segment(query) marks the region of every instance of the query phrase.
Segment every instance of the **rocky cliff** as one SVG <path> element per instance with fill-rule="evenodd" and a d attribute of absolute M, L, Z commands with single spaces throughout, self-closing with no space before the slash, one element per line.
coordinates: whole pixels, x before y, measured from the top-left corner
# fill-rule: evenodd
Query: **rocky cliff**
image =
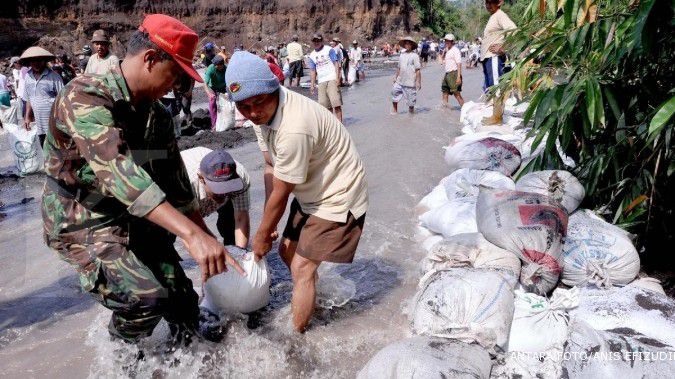
<path fill-rule="evenodd" d="M 288 40 L 292 34 L 298 33 L 307 43 L 312 32 L 319 31 L 328 36 L 339 36 L 344 41 L 354 39 L 371 41 L 419 31 L 420 22 L 409 0 L 279 0 L 257 1 L 233 0 L 2 0 L 0 7 L 0 55 L 19 54 L 27 46 L 39 43 L 55 52 L 62 51 L 73 52 L 79 50 L 89 39 L 93 31 L 100 28 L 108 30 L 115 38 L 113 48 L 117 53 L 123 53 L 123 43 L 147 13 L 165 13 L 180 19 L 198 32 L 203 41 L 212 41 L 229 47 L 241 43 L 247 47 L 256 47 Z"/>

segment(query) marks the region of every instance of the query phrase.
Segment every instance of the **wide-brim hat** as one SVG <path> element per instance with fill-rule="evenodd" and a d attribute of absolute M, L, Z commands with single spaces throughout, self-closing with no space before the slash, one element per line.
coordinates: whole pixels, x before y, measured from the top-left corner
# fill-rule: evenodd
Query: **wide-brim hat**
<path fill-rule="evenodd" d="M 449 33 L 444 36 L 444 40 L 449 41 L 455 41 L 455 37 L 454 34 L 450 33 Z"/>
<path fill-rule="evenodd" d="M 45 49 L 37 46 L 32 46 L 25 50 L 20 57 L 20 61 L 22 64 L 27 61 L 33 59 L 41 58 L 48 59 L 52 59 L 56 57 L 53 54 Z"/>
<path fill-rule="evenodd" d="M 417 48 L 418 44 L 411 36 L 405 36 L 399 40 L 399 44 L 401 47 L 405 47 L 405 42 L 411 42 L 413 45 L 413 50 Z"/>
<path fill-rule="evenodd" d="M 341 41 L 339 37 L 335 37 L 332 39 L 334 42 L 341 43 Z"/>
<path fill-rule="evenodd" d="M 11 58 L 9 64 L 11 66 L 13 66 L 15 63 L 20 62 L 20 58 L 16 56 L 15 56 Z"/>
<path fill-rule="evenodd" d="M 101 43 L 110 43 L 110 41 L 107 33 L 103 30 L 98 30 L 94 31 L 93 36 L 91 40 L 92 43 L 98 42 Z"/>

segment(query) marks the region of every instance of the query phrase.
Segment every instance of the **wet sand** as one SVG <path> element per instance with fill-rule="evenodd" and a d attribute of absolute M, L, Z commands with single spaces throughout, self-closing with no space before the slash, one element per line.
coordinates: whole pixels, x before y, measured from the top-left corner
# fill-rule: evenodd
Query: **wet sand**
<path fill-rule="evenodd" d="M 15 210 L 0 221 L 0 263 L 4 267 L 0 280 L 0 359 L 3 376 L 58 377 L 114 376 L 169 377 L 352 377 L 374 353 L 387 344 L 410 334 L 405 311 L 406 303 L 414 294 L 420 273 L 418 263 L 424 255 L 421 246 L 414 238 L 416 224 L 415 205 L 448 172 L 441 154 L 451 137 L 459 134 L 459 108 L 439 109 L 442 68 L 435 64 L 423 69 L 423 88 L 418 96 L 418 113 L 412 116 L 403 111 L 397 115 L 390 115 L 391 73 L 370 77 L 364 82 L 343 90 L 345 124 L 355 141 L 366 167 L 370 201 L 364 233 L 354 263 L 350 265 L 327 265 L 320 270 L 320 296 L 323 303 L 346 303 L 341 306 L 317 311 L 311 329 L 304 335 L 292 334 L 289 324 L 290 275 L 273 250 L 269 256 L 273 276 L 272 301 L 270 306 L 253 317 L 241 316 L 228 323 L 226 339 L 220 344 L 194 344 L 184 351 L 148 356 L 143 362 L 135 362 L 135 349 L 109 341 L 106 328 L 110 312 L 81 292 L 74 270 L 60 260 L 42 242 L 39 202 L 41 184 L 37 177 L 22 180 L 14 191 L 0 191 L 0 199 Z M 233 156 L 247 168 L 252 180 L 252 227 L 254 232 L 260 221 L 264 196 L 262 180 L 262 157 L 255 142 L 247 142 L 231 149 Z M 475 99 L 480 95 L 481 73 L 476 69 L 465 72 L 464 98 Z M 178 242 L 184 266 L 196 285 L 199 273 L 195 263 Z M 151 350 L 166 332 L 163 324 L 144 347 Z M 9 163 L 0 159 L 0 173 L 5 172 Z M 206 220 L 215 231 L 215 215 Z M 25 205 L 19 202 L 32 197 Z M 408 109 L 404 103 L 398 109 Z"/>

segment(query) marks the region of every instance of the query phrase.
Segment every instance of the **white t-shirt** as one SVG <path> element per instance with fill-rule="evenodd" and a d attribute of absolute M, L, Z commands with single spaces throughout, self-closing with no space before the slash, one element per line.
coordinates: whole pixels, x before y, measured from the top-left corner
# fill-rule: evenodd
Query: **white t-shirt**
<path fill-rule="evenodd" d="M 279 104 L 275 117 L 270 125 L 263 125 L 255 129 L 262 150 L 269 152 L 273 161 L 274 169 L 274 176 L 286 182 L 295 184 L 293 192 L 304 212 L 332 222 L 346 222 L 349 212 L 357 219 L 367 212 L 368 202 L 367 186 L 364 167 L 354 143 L 347 130 L 330 111 L 305 96 L 281 87 Z"/>
<path fill-rule="evenodd" d="M 445 72 L 457 71 L 460 64 L 461 66 L 461 54 L 459 50 L 456 45 L 446 51 L 444 61 L 445 59 Z"/>
<path fill-rule="evenodd" d="M 336 60 L 337 58 L 337 53 L 329 46 L 325 46 L 321 50 L 317 51 L 313 49 L 309 56 L 313 66 L 317 74 L 317 82 L 321 83 L 333 80 L 337 80 L 337 75 L 334 63 L 334 59 L 331 59 L 331 51 Z"/>
<path fill-rule="evenodd" d="M 357 64 L 358 63 L 362 60 L 362 49 L 359 47 L 355 48 L 354 47 L 350 48 L 350 59 L 353 63 Z"/>
<path fill-rule="evenodd" d="M 201 161 L 208 154 L 213 151 L 205 147 L 195 147 L 193 148 L 181 151 L 181 157 L 184 163 L 193 191 L 198 198 L 200 203 L 208 198 L 203 186 L 199 180 L 198 174 Z M 250 179 L 248 173 L 243 166 L 235 160 L 237 173 L 243 182 L 244 186 L 242 190 L 236 193 L 231 194 L 232 198 L 243 194 L 250 189 Z"/>

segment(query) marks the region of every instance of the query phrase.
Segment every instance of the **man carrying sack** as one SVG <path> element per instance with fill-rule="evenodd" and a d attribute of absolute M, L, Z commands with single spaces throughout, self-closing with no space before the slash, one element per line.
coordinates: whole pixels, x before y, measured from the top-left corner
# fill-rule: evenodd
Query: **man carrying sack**
<path fill-rule="evenodd" d="M 81 76 L 72 81 L 58 96 L 50 119 L 45 150 L 47 182 L 41 203 L 46 243 L 78 271 L 82 288 L 113 313 L 109 325 L 110 335 L 131 342 L 150 335 L 162 317 L 167 320 L 175 339 L 189 338 L 197 329 L 199 316 L 198 297 L 179 263 L 181 259 L 173 246 L 176 235 L 182 239 L 189 253 L 199 265 L 203 280 L 227 270 L 226 263 L 243 272 L 224 247 L 212 236 L 198 212 L 198 206 L 177 146 L 171 117 L 158 100 L 185 74 L 198 81 L 202 80 L 190 63 L 199 39 L 194 31 L 169 16 L 156 14 L 147 16 L 138 30 L 130 37 L 125 58 L 120 67 L 103 76 Z"/>
<path fill-rule="evenodd" d="M 266 255 L 271 249 L 273 240 L 277 237 L 277 227 L 286 209 L 290 193 L 295 195 L 279 249 L 280 256 L 291 272 L 293 283 L 292 306 L 293 324 L 296 331 L 304 332 L 315 309 L 317 270 L 321 262 L 352 263 L 363 229 L 368 202 L 367 186 L 363 164 L 348 131 L 328 109 L 306 97 L 281 87 L 265 62 L 255 55 L 245 52 L 238 52 L 233 55 L 226 76 L 228 90 L 239 111 L 260 128 L 256 132 L 261 150 L 267 152 L 273 164 L 273 176 L 261 223 L 253 240 L 253 251 L 259 257 Z"/>

